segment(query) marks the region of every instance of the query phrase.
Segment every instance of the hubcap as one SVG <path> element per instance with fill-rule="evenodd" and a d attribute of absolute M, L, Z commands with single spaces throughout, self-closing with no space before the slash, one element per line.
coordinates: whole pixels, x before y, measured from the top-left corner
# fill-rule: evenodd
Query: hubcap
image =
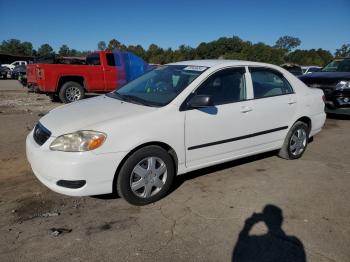
<path fill-rule="evenodd" d="M 289 148 L 290 146 L 290 152 L 293 154 L 291 155 L 297 156 L 301 154 L 305 149 L 307 142 L 307 134 L 305 130 L 301 128 L 299 129 L 297 129 L 293 134 L 291 138 Z"/>
<path fill-rule="evenodd" d="M 166 165 L 163 160 L 157 157 L 149 157 L 140 161 L 134 168 L 130 177 L 130 186 L 133 193 L 137 196 L 143 198 L 148 198 L 158 193 L 163 187 L 166 181 L 167 177 L 167 170 Z"/>
<path fill-rule="evenodd" d="M 68 87 L 66 90 L 66 97 L 69 102 L 71 102 L 79 100 L 81 96 L 81 92 L 80 92 L 79 88 L 72 86 L 73 87 Z"/>

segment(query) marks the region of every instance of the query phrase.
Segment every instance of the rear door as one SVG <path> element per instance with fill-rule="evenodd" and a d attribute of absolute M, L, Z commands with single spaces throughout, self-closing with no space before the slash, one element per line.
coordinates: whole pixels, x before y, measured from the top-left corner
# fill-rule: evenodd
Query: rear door
<path fill-rule="evenodd" d="M 87 82 L 86 84 L 89 92 L 97 92 L 104 91 L 105 89 L 105 84 L 104 73 L 103 68 L 101 64 L 100 54 L 98 53 L 93 53 L 89 55 L 88 55 L 86 59 L 86 62 L 87 66 L 84 66 L 84 70 L 85 70 L 84 74 L 87 78 Z"/>
<path fill-rule="evenodd" d="M 106 53 L 105 56 L 104 71 L 105 87 L 105 91 L 107 92 L 115 90 L 117 87 L 117 66 L 120 66 L 120 59 L 118 54 L 110 53 Z"/>
<path fill-rule="evenodd" d="M 269 147 L 278 141 L 283 141 L 287 132 L 290 127 L 291 120 L 293 119 L 296 112 L 297 97 L 288 81 L 281 72 L 270 68 L 260 67 L 250 67 L 249 70 L 253 88 L 253 96 L 252 105 L 253 109 L 251 113 L 252 117 L 256 119 L 257 131 L 263 134 L 259 136 L 259 143 L 263 146 Z"/>

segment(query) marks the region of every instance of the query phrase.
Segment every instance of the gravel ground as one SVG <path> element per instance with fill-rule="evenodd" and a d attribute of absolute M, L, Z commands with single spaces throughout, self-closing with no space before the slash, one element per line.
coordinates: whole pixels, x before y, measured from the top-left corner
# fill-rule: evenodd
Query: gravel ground
<path fill-rule="evenodd" d="M 51 192 L 35 178 L 25 158 L 25 137 L 41 115 L 60 104 L 51 102 L 45 95 L 29 94 L 15 80 L 0 80 L 0 118 L 1 122 L 0 137 L 0 261 L 232 261 L 318 261 L 350 261 L 350 149 L 347 144 L 350 140 L 350 121 L 346 118 L 328 118 L 324 129 L 309 146 L 303 158 L 295 161 L 286 161 L 275 156 L 274 152 L 244 159 L 197 171 L 178 177 L 172 192 L 165 198 L 157 203 L 142 207 L 131 206 L 123 200 L 112 195 L 93 197 L 68 197 Z"/>

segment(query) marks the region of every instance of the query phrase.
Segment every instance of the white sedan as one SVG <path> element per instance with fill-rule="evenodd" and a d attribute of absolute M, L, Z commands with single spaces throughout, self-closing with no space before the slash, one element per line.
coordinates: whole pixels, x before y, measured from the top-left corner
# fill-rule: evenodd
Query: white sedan
<path fill-rule="evenodd" d="M 27 137 L 26 144 L 27 157 L 35 174 L 40 181 L 52 190 L 66 195 L 79 196 L 105 194 L 115 191 L 130 203 L 137 205 L 144 205 L 158 200 L 167 194 L 176 175 L 228 161 L 268 151 L 279 150 L 279 156 L 286 159 L 298 159 L 305 153 L 309 139 L 322 130 L 325 120 L 323 91 L 316 89 L 311 89 L 287 71 L 277 66 L 261 63 L 242 61 L 216 60 L 200 60 L 167 64 L 145 74 L 112 93 L 62 106 L 53 110 L 43 117 Z"/>

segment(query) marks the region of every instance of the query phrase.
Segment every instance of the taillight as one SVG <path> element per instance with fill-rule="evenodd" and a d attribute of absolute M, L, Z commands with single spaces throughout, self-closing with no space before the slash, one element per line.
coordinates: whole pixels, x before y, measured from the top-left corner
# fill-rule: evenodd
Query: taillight
<path fill-rule="evenodd" d="M 326 95 L 322 95 L 322 99 L 324 103 L 326 101 L 325 96 Z"/>
<path fill-rule="evenodd" d="M 40 68 L 36 68 L 36 76 L 37 80 L 44 80 L 44 69 Z"/>

